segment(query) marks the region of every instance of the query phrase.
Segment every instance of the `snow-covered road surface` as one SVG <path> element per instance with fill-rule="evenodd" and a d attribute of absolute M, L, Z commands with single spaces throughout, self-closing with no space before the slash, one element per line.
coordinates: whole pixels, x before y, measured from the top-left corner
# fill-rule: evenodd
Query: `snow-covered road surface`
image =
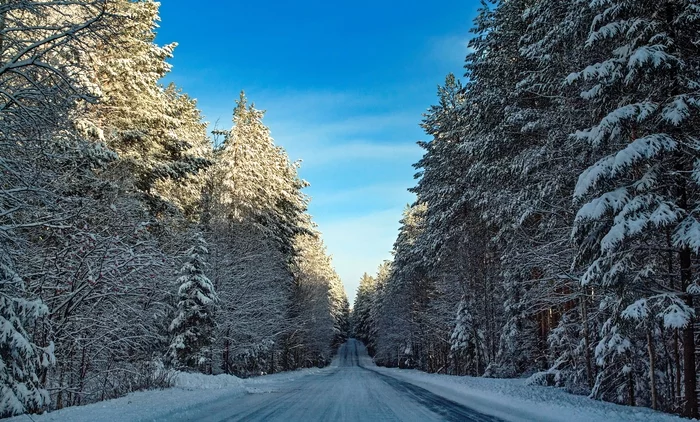
<path fill-rule="evenodd" d="M 409 383 L 372 370 L 373 365 L 361 343 L 351 339 L 340 348 L 337 365 L 324 372 L 303 377 L 295 382 L 280 386 L 278 391 L 234 397 L 196 406 L 185 411 L 178 411 L 159 417 L 155 421 L 198 421 L 207 422 L 230 421 L 377 421 L 446 421 L 495 422 L 501 420 L 480 413 Z"/>
<path fill-rule="evenodd" d="M 660 413 L 647 408 L 623 406 L 592 400 L 586 397 L 568 394 L 561 389 L 528 385 L 525 379 L 492 379 L 423 373 L 419 371 L 377 367 L 361 343 L 351 339 L 341 348 L 331 367 L 306 369 L 246 379 L 224 374 L 214 376 L 195 373 L 177 373 L 174 388 L 136 392 L 117 399 L 63 409 L 31 417 L 36 422 L 85 422 L 282 421 L 286 422 L 305 421 L 427 421 L 444 420 L 480 422 L 504 421 L 515 422 L 682 422 L 687 420 L 674 415 Z M 9 418 L 6 422 L 31 422 L 27 415 Z"/>

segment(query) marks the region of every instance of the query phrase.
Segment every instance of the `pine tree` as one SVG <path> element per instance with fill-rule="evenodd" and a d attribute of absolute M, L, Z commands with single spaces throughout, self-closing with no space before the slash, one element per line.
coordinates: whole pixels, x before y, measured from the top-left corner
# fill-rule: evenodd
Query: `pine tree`
<path fill-rule="evenodd" d="M 577 263 L 584 266 L 583 284 L 606 291 L 602 306 L 607 315 L 597 358 L 608 366 L 599 376 L 595 391 L 606 390 L 605 378 L 627 385 L 626 401 L 633 404 L 640 398 L 634 394 L 635 378 L 640 375 L 633 367 L 620 363 L 611 367 L 611 353 L 619 355 L 617 361 L 634 361 L 633 351 L 649 341 L 625 319 L 660 318 L 665 328 L 683 330 L 683 351 L 685 415 L 697 418 L 693 300 L 697 277 L 692 269 L 698 247 L 695 193 L 697 189 L 693 168 L 697 155 L 696 148 L 698 108 L 697 85 L 699 61 L 695 44 L 698 31 L 697 6 L 691 1 L 666 1 L 653 7 L 643 2 L 628 0 L 591 2 L 590 8 L 595 15 L 586 43 L 589 63 L 585 68 L 571 74 L 567 81 L 578 85 L 583 91 L 582 95 L 602 117 L 590 127 L 581 129 L 574 134 L 576 140 L 586 145 L 598 161 L 580 174 L 574 196 L 581 206 L 575 220 L 574 236 L 580 246 Z M 673 249 L 675 275 L 661 276 L 667 267 L 663 251 Z M 637 305 L 642 299 L 649 309 L 662 308 L 659 313 L 638 312 Z M 610 352 L 603 344 L 619 343 L 617 352 Z"/>
<path fill-rule="evenodd" d="M 393 265 L 384 289 L 385 300 L 380 304 L 377 339 L 377 352 L 374 359 L 379 363 L 388 366 L 413 367 L 416 363 L 414 350 L 418 344 L 423 342 L 420 335 L 424 328 L 422 324 L 426 321 L 429 294 L 433 292 L 426 289 L 426 283 L 422 250 L 417 243 L 422 234 L 426 207 L 424 203 L 417 203 L 404 210 L 398 237 L 394 245 L 394 256 Z"/>
<path fill-rule="evenodd" d="M 353 325 L 353 330 L 354 336 L 365 343 L 369 347 L 371 338 L 371 306 L 376 290 L 376 282 L 374 278 L 365 272 L 360 280 L 352 313 Z"/>
<path fill-rule="evenodd" d="M 205 241 L 200 234 L 195 237 L 195 245 L 187 251 L 187 260 L 180 271 L 178 294 L 177 313 L 170 325 L 170 330 L 174 336 L 168 351 L 168 357 L 173 366 L 204 370 L 211 362 L 211 347 L 213 340 L 212 336 L 214 328 L 214 308 L 218 299 L 217 295 L 211 282 L 204 273 L 206 268 L 205 256 L 208 252 Z"/>
<path fill-rule="evenodd" d="M 343 285 L 339 276 L 336 274 L 329 279 L 329 289 L 328 293 L 331 306 L 330 312 L 334 322 L 334 331 L 333 346 L 336 347 L 344 343 L 348 338 L 350 330 L 350 312 L 348 299 Z"/>
<path fill-rule="evenodd" d="M 397 244 L 392 274 L 386 286 L 373 288 L 375 312 L 361 326 L 368 342 L 375 342 L 377 362 L 390 365 L 411 355 L 420 369 L 442 371 L 439 344 L 453 340 L 453 357 L 476 348 L 476 339 L 483 339 L 483 353 L 488 376 L 515 376 L 534 373 L 529 382 L 560 386 L 595 398 L 674 411 L 684 405 L 687 416 L 697 415 L 694 344 L 697 244 L 697 140 L 698 104 L 697 7 L 690 1 L 665 1 L 658 5 L 634 0 L 517 1 L 483 3 L 474 26 L 465 87 L 450 75 L 438 93 L 439 103 L 429 109 L 422 126 L 433 139 L 421 144 L 426 153 L 418 163 L 416 193 L 425 210 L 418 234 L 406 243 L 409 226 L 404 220 Z M 411 345 L 401 359 L 398 346 L 409 337 Z M 473 371 L 459 363 L 454 361 L 454 372 Z M 447 321 L 460 329 L 444 334 Z M 358 295 L 357 309 L 369 300 Z M 409 330 L 397 322 L 410 320 Z"/>
<path fill-rule="evenodd" d="M 333 269 L 330 259 L 320 238 L 320 233 L 298 235 L 295 241 L 295 255 L 293 260 L 294 288 L 290 312 L 290 325 L 285 341 L 284 369 L 291 369 L 302 366 L 322 366 L 330 362 L 330 358 L 333 354 L 336 338 L 340 334 L 337 330 L 336 305 L 331 290 L 332 284 L 338 277 Z M 311 226 L 309 230 L 316 231 Z"/>
<path fill-rule="evenodd" d="M 7 255 L 7 251 L 3 248 L 0 257 L 0 418 L 40 410 L 51 401 L 40 377 L 50 364 L 54 364 L 53 343 L 44 348 L 38 346 L 24 327 L 31 327 L 34 322 L 48 315 L 48 307 L 39 299 L 31 299 L 25 289 L 24 282 L 12 268 Z"/>
<path fill-rule="evenodd" d="M 280 353 L 281 339 L 294 327 L 290 320 L 290 309 L 293 304 L 294 278 L 290 264 L 294 256 L 294 240 L 297 235 L 310 232 L 305 225 L 307 200 L 301 189 L 308 184 L 297 176 L 298 163 L 291 163 L 283 149 L 275 145 L 269 130 L 262 121 L 264 113 L 253 106 L 248 106 L 246 96 L 242 93 L 233 114 L 233 128 L 221 132 L 225 139 L 214 155 L 216 162 L 208 172 L 204 198 L 206 205 L 204 220 L 212 253 L 212 279 L 223 304 L 217 319 L 217 336 L 222 370 L 246 375 L 263 372 L 271 373 L 279 369 L 277 358 Z"/>
<path fill-rule="evenodd" d="M 451 342 L 450 350 L 458 373 L 480 375 L 484 369 L 484 335 L 474 324 L 473 318 L 470 312 L 468 300 L 465 296 L 460 302 L 455 321 L 455 325 L 450 338 Z"/>
<path fill-rule="evenodd" d="M 292 249 L 293 238 L 303 224 L 303 214 L 306 210 L 308 199 L 301 193 L 301 189 L 307 186 L 306 182 L 297 176 L 298 163 L 291 163 L 283 149 L 275 145 L 268 128 L 261 122 L 265 112 L 248 105 L 244 92 L 241 93 L 233 114 L 233 128 L 229 131 L 225 131 L 223 144 L 217 155 L 218 164 L 214 172 L 214 178 L 222 184 L 217 201 L 227 208 L 228 218 L 235 221 L 250 221 L 268 237 L 276 242 L 281 251 L 288 254 Z"/>
<path fill-rule="evenodd" d="M 80 103 L 95 100 L 95 89 L 84 76 L 86 51 L 95 46 L 95 39 L 106 35 L 109 29 L 103 14 L 104 2 L 62 1 L 47 1 L 34 3 L 6 2 L 0 12 L 0 89 L 3 93 L 0 110 L 0 166 L 3 170 L 0 175 L 0 317 L 3 327 L 0 337 L 1 374 L 0 414 L 43 410 L 51 401 L 44 389 L 52 371 L 54 345 L 50 336 L 49 307 L 53 316 L 64 311 L 50 306 L 47 292 L 60 293 L 47 278 L 65 276 L 59 268 L 45 264 L 45 258 L 51 257 L 47 244 L 55 240 L 55 234 L 71 230 L 76 216 L 84 210 L 82 200 L 94 194 L 91 186 L 75 186 L 90 179 L 98 165 L 113 160 L 114 155 L 102 145 L 86 143 L 76 132 L 73 118 L 81 112 Z M 64 307 L 72 308 L 76 302 L 64 299 Z M 70 235 L 59 242 L 70 245 Z"/>
<path fill-rule="evenodd" d="M 162 213 L 167 210 L 171 182 L 185 180 L 210 165 L 208 154 L 211 148 L 204 123 L 192 100 L 182 93 L 173 85 L 164 88 L 159 81 L 171 70 L 167 59 L 172 58 L 176 43 L 159 46 L 155 42 L 155 32 L 159 19 L 158 13 L 159 3 L 150 0 L 134 2 L 126 0 L 109 0 L 106 4 L 106 12 L 113 29 L 108 38 L 98 39 L 98 46 L 84 60 L 90 64 L 90 72 L 85 72 L 97 91 L 101 101 L 88 107 L 88 113 L 77 122 L 95 139 L 104 142 L 121 156 L 118 165 L 124 177 L 128 177 L 136 189 L 145 194 L 154 213 Z"/>

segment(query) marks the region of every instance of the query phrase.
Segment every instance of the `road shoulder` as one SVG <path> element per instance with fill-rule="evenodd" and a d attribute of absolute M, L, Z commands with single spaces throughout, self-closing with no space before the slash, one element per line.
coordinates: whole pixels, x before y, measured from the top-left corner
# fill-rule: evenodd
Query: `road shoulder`
<path fill-rule="evenodd" d="M 563 421 L 572 422 L 607 421 L 624 422 L 679 422 L 688 420 L 674 415 L 654 411 L 648 408 L 624 406 L 593 400 L 586 397 L 569 394 L 559 388 L 527 385 L 524 379 L 498 379 L 432 374 L 411 370 L 378 367 L 372 363 L 365 363 L 367 369 L 416 385 L 433 393 L 482 413 L 515 422 L 530 421 L 553 422 Z"/>

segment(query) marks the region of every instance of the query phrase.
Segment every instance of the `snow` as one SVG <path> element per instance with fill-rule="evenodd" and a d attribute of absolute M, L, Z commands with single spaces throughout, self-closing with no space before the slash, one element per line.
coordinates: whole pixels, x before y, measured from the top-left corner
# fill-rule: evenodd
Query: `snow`
<path fill-rule="evenodd" d="M 331 367 L 307 369 L 242 380 L 232 375 L 213 375 L 177 373 L 175 387 L 165 390 L 137 392 L 121 398 L 80 407 L 73 407 L 42 415 L 32 415 L 35 422 L 62 421 L 82 422 L 117 421 L 237 420 L 237 415 L 255 420 L 314 420 L 335 415 L 337 420 L 377 420 L 418 420 L 442 420 L 448 413 L 435 414 L 435 408 L 420 400 L 425 394 L 439 396 L 439 406 L 463 406 L 475 412 L 472 417 L 480 421 L 489 415 L 508 421 L 562 421 L 669 422 L 686 420 L 676 416 L 660 413 L 647 408 L 629 407 L 592 400 L 584 396 L 571 395 L 558 388 L 529 385 L 525 379 L 497 379 L 429 374 L 418 371 L 377 367 L 358 341 L 351 340 L 354 350 L 344 345 Z M 27 422 L 26 415 L 6 420 L 10 422 Z M 413 391 L 404 387 L 409 384 L 421 388 Z"/>
<path fill-rule="evenodd" d="M 610 112 L 601 120 L 599 124 L 589 129 L 576 131 L 573 138 L 587 141 L 595 146 L 600 145 L 606 138 L 611 141 L 614 141 L 620 133 L 620 129 L 624 122 L 636 120 L 638 122 L 643 122 L 658 110 L 658 104 L 650 102 L 639 102 L 641 103 L 628 104 L 620 107 Z"/>
<path fill-rule="evenodd" d="M 70 407 L 41 415 L 31 415 L 34 422 L 63 422 L 67 421 L 80 422 L 149 421 L 176 412 L 181 412 L 201 405 L 235 397 L 241 397 L 247 394 L 266 393 L 277 391 L 279 385 L 294 382 L 303 377 L 324 371 L 324 369 L 313 368 L 246 379 L 242 379 L 228 374 L 212 375 L 180 372 L 176 374 L 174 387 L 169 389 L 134 392 L 120 398 L 86 405 Z M 4 422 L 25 422 L 30 421 L 25 414 L 4 420 Z"/>
<path fill-rule="evenodd" d="M 624 207 L 624 206 L 629 200 L 629 196 L 626 188 L 622 187 L 610 192 L 607 192 L 599 197 L 594 199 L 582 206 L 576 215 L 576 221 L 589 220 L 597 220 L 610 211 L 616 212 Z M 579 180 L 579 184 L 586 183 L 583 180 L 587 173 L 583 173 Z M 588 189 L 581 189 L 579 197 L 583 195 Z"/>
<path fill-rule="evenodd" d="M 678 225 L 673 235 L 673 244 L 677 247 L 687 246 L 696 252 L 700 250 L 700 222 L 692 215 L 687 215 L 685 219 Z"/>
<path fill-rule="evenodd" d="M 667 328 L 684 329 L 688 324 L 692 316 L 693 310 L 684 309 L 678 304 L 672 304 L 666 309 L 662 315 L 664 322 L 664 326 Z"/>
<path fill-rule="evenodd" d="M 630 56 L 627 66 L 630 68 L 638 68 L 650 62 L 655 68 L 673 61 L 674 61 L 674 57 L 666 52 L 666 47 L 661 45 L 645 45 L 636 49 Z"/>
<path fill-rule="evenodd" d="M 650 160 L 660 155 L 664 152 L 674 151 L 677 148 L 678 144 L 673 138 L 666 134 L 653 134 L 636 139 L 615 154 L 605 157 L 584 171 L 579 177 L 574 194 L 575 198 L 580 198 L 589 191 L 603 179 L 615 178 L 632 166 L 644 160 Z"/>
<path fill-rule="evenodd" d="M 640 299 L 635 302 L 627 307 L 621 314 L 622 317 L 628 319 L 635 319 L 637 320 L 646 318 L 648 315 L 647 299 Z"/>
<path fill-rule="evenodd" d="M 624 406 L 593 400 L 585 396 L 572 395 L 558 388 L 528 385 L 526 379 L 497 379 L 431 374 L 413 370 L 374 367 L 373 370 L 419 386 L 431 392 L 486 414 L 502 418 L 508 421 L 539 421 L 543 422 L 556 421 L 579 422 L 605 421 L 616 422 L 639 422 L 652 421 L 657 422 L 688 421 L 677 416 L 657 412 L 647 408 Z"/>
<path fill-rule="evenodd" d="M 672 102 L 664 107 L 662 114 L 662 119 L 676 126 L 680 125 L 684 120 L 690 116 L 690 110 L 686 101 L 686 95 L 680 95 L 675 98 Z"/>
<path fill-rule="evenodd" d="M 175 381 L 175 387 L 194 390 L 197 389 L 203 390 L 220 389 L 231 389 L 245 386 L 244 385 L 244 380 L 235 376 L 226 374 L 213 375 L 209 375 L 198 373 L 187 373 L 181 372 L 177 374 Z"/>

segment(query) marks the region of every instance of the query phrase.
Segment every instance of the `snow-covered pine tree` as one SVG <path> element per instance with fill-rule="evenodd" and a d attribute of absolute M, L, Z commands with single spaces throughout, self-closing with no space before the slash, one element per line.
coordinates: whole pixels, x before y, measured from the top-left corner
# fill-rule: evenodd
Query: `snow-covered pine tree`
<path fill-rule="evenodd" d="M 194 244 L 186 253 L 186 259 L 180 271 L 180 276 L 177 280 L 178 288 L 178 299 L 176 315 L 170 325 L 170 330 L 173 336 L 168 352 L 168 360 L 174 367 L 181 368 L 195 369 L 204 372 L 211 372 L 211 366 L 214 325 L 214 316 L 215 308 L 218 298 L 212 283 L 205 274 L 206 265 L 207 245 L 201 234 L 197 234 L 194 239 Z"/>
<path fill-rule="evenodd" d="M 651 393 L 655 388 L 646 389 L 640 398 L 637 386 L 657 381 L 650 375 L 656 373 L 653 359 L 645 364 L 649 370 L 624 363 L 635 361 L 633 354 L 655 340 L 636 328 L 642 322 L 654 332 L 663 329 L 667 341 L 674 330 L 682 330 L 683 362 L 674 363 L 683 367 L 684 413 L 690 417 L 698 417 L 695 364 L 694 296 L 698 291 L 697 272 L 693 269 L 699 247 L 697 204 L 697 154 L 700 63 L 697 46 L 700 21 L 696 1 L 670 0 L 654 4 L 633 0 L 596 0 L 588 6 L 594 14 L 586 43 L 587 66 L 569 75 L 568 82 L 578 86 L 598 118 L 596 123 L 573 134 L 577 141 L 585 145 L 598 161 L 579 175 L 574 197 L 580 205 L 573 234 L 580 248 L 576 263 L 584 268 L 583 284 L 599 291 L 602 296 L 601 310 L 606 318 L 596 356 L 602 368 L 593 392 L 602 397 L 608 391 L 629 403 L 654 403 Z"/>
<path fill-rule="evenodd" d="M 570 263 L 577 250 L 567 234 L 571 230 L 576 210 L 570 198 L 575 182 L 575 175 L 592 163 L 586 149 L 570 139 L 569 134 L 577 128 L 590 123 L 591 116 L 578 92 L 562 82 L 570 73 L 583 65 L 585 57 L 581 50 L 591 15 L 585 0 L 568 2 L 545 0 L 531 4 L 523 11 L 522 18 L 528 26 L 520 41 L 520 54 L 529 61 L 531 68 L 521 74 L 514 91 L 519 102 L 530 107 L 529 117 L 523 121 L 522 131 L 532 135 L 522 139 L 527 145 L 513 167 L 519 176 L 515 195 L 523 205 L 508 236 L 510 247 L 505 251 L 503 264 L 507 293 L 506 303 L 511 325 L 532 325 L 533 314 L 540 328 L 535 349 L 523 350 L 520 356 L 528 354 L 538 363 L 538 369 L 548 366 L 547 374 L 556 373 L 556 383 L 579 393 L 592 387 L 594 373 L 592 333 L 596 333 L 600 325 L 591 309 L 590 292 L 579 285 L 580 270 L 571 270 Z M 531 330 L 520 333 L 518 342 L 532 346 Z M 517 333 L 506 327 L 504 334 Z M 568 347 L 573 343 L 578 344 L 580 339 L 581 347 Z"/>
<path fill-rule="evenodd" d="M 329 299 L 331 306 L 331 313 L 334 323 L 334 335 L 333 344 L 334 348 L 345 342 L 349 336 L 350 330 L 350 309 L 348 299 L 342 282 L 339 276 L 336 274 L 329 279 Z"/>
<path fill-rule="evenodd" d="M 202 203 L 201 199 L 206 180 L 205 171 L 213 162 L 213 148 L 212 143 L 207 133 L 207 124 L 197 106 L 197 102 L 179 89 L 174 84 L 170 84 L 163 90 L 163 98 L 168 117 L 169 126 L 167 128 L 170 140 L 164 146 L 165 151 L 160 155 L 157 170 L 158 177 L 154 184 L 152 191 L 157 194 L 163 203 L 159 209 L 165 209 L 172 214 L 182 213 L 189 220 L 198 220 L 202 212 Z M 167 210 L 167 207 L 174 207 L 179 211 Z"/>
<path fill-rule="evenodd" d="M 415 166 L 421 170 L 417 186 L 412 190 L 418 195 L 418 200 L 426 204 L 424 229 L 416 242 L 417 251 L 413 253 L 424 261 L 422 295 L 431 294 L 430 290 L 436 292 L 431 301 L 429 315 L 431 329 L 423 332 L 434 333 L 441 332 L 440 337 L 434 337 L 429 348 L 447 346 L 444 350 L 434 351 L 430 356 L 440 356 L 443 361 L 435 366 L 434 370 L 451 364 L 449 357 L 449 339 L 460 297 L 466 294 L 476 299 L 478 325 L 487 332 L 486 363 L 495 359 L 501 312 L 496 305 L 500 299 L 500 289 L 498 285 L 498 263 L 494 248 L 490 243 L 495 231 L 485 224 L 475 196 L 478 190 L 485 187 L 482 179 L 473 179 L 472 167 L 478 164 L 475 160 L 484 152 L 474 150 L 476 143 L 472 141 L 474 125 L 469 118 L 467 104 L 471 104 L 470 93 L 452 75 L 448 75 L 444 86 L 438 89 L 439 104 L 430 108 L 421 126 L 433 139 L 425 145 L 425 155 Z"/>
<path fill-rule="evenodd" d="M 421 256 L 416 247 L 417 236 L 423 231 L 421 227 L 425 211 L 425 204 L 415 204 L 405 208 L 398 237 L 394 245 L 394 265 L 385 287 L 385 300 L 381 303 L 378 322 L 377 349 L 375 361 L 386 366 L 394 366 L 409 367 L 413 366 L 413 335 L 417 333 L 417 314 L 425 312 L 426 302 L 426 296 L 421 287 L 425 283 L 421 278 L 422 273 Z"/>
<path fill-rule="evenodd" d="M 332 262 L 326 251 L 320 236 L 321 236 L 309 222 L 309 230 L 313 234 L 299 234 L 295 240 L 295 254 L 292 265 L 294 276 L 294 288 L 291 306 L 289 311 L 290 327 L 284 341 L 285 342 L 282 367 L 286 370 L 304 366 L 322 366 L 328 363 L 341 339 L 346 338 L 344 316 L 347 311 L 344 306 L 347 302 L 342 287 L 338 276 L 332 266 Z"/>
<path fill-rule="evenodd" d="M 51 310 L 50 316 L 34 326 L 34 336 L 44 344 L 51 340 L 55 342 L 58 361 L 46 374 L 46 383 L 52 392 L 54 406 L 59 408 L 116 396 L 152 384 L 153 357 L 161 354 L 166 339 L 159 333 L 167 305 L 164 271 L 170 273 L 171 255 L 164 251 L 167 240 L 155 236 L 155 226 L 146 213 L 142 197 L 134 194 L 132 173 L 121 171 L 117 154 L 105 147 L 105 132 L 85 109 L 94 110 L 93 100 L 98 96 L 105 97 L 95 73 L 100 67 L 93 61 L 106 51 L 104 45 L 118 49 L 127 46 L 113 39 L 125 17 L 113 8 L 117 2 L 73 2 L 41 2 L 31 6 L 45 8 L 34 16 L 40 23 L 39 35 L 46 36 L 48 27 L 57 30 L 66 25 L 73 33 L 66 36 L 49 37 L 54 45 L 48 52 L 50 66 L 38 66 L 38 72 L 62 71 L 61 79 L 41 74 L 34 88 L 47 84 L 46 97 L 52 101 L 36 102 L 36 91 L 30 101 L 35 105 L 52 105 L 52 114 L 47 114 L 42 125 L 35 123 L 26 126 L 35 132 L 22 134 L 24 152 L 26 161 L 22 179 L 31 180 L 35 187 L 25 192 L 41 192 L 42 199 L 32 193 L 29 215 L 40 216 L 50 223 L 35 225 L 36 230 L 24 230 L 24 258 L 16 260 L 16 270 L 25 276 L 29 291 L 42 298 Z M 22 9 L 22 24 L 29 22 L 22 3 L 13 3 Z M 94 21 L 86 28 L 79 23 Z M 32 37 L 23 37 L 22 42 L 29 42 Z M 112 114 L 102 111 L 102 119 Z M 11 44 L 13 37 L 4 37 Z M 32 113 L 35 120 L 41 113 Z"/>
<path fill-rule="evenodd" d="M 478 259 L 466 259 L 465 254 L 486 252 L 475 245 L 484 243 L 477 238 L 484 235 L 478 215 L 470 204 L 466 194 L 472 187 L 463 184 L 465 172 L 473 162 L 464 145 L 468 125 L 465 116 L 466 95 L 462 83 L 452 75 L 448 75 L 443 86 L 438 88 L 438 104 L 431 107 L 422 122 L 422 127 L 432 138 L 429 143 L 420 143 L 426 152 L 419 162 L 414 165 L 419 171 L 417 185 L 412 190 L 425 208 L 422 226 L 411 252 L 414 261 L 422 263 L 418 267 L 420 276 L 415 280 L 414 295 L 421 298 L 423 310 L 414 315 L 422 315 L 417 321 L 428 325 L 430 329 L 414 327 L 415 341 L 426 343 L 426 347 L 414 347 L 414 354 L 421 355 L 437 347 L 429 361 L 434 362 L 434 369 L 450 366 L 449 351 L 449 340 L 459 299 L 465 292 L 466 284 L 475 280 L 481 272 Z M 396 271 L 399 275 L 405 271 L 403 263 L 397 267 Z M 496 292 L 484 290 L 483 299 Z M 419 361 L 428 362 L 424 357 L 415 356 Z"/>
<path fill-rule="evenodd" d="M 297 175 L 299 163 L 291 163 L 284 149 L 275 145 L 269 130 L 263 122 L 264 111 L 256 109 L 253 104 L 249 106 L 245 93 L 242 91 L 233 114 L 233 128 L 229 131 L 225 131 L 223 145 L 217 153 L 218 164 L 213 176 L 222 184 L 218 192 L 218 202 L 227 208 L 228 218 L 235 221 L 246 220 L 253 224 L 270 239 L 277 243 L 277 247 L 285 253 L 291 253 L 294 236 L 303 225 L 303 214 L 306 210 L 308 199 L 301 191 L 308 184 Z"/>
<path fill-rule="evenodd" d="M 464 211 L 460 199 L 467 186 L 457 185 L 470 160 L 461 147 L 465 123 L 464 117 L 465 95 L 461 82 L 450 73 L 446 78 L 444 85 L 438 87 L 438 104 L 430 107 L 421 125 L 425 132 L 432 137 L 430 142 L 418 143 L 425 151 L 424 155 L 414 166 L 418 171 L 415 176 L 418 180 L 415 187 L 410 190 L 417 195 L 417 203 L 422 203 L 424 221 L 420 236 L 416 232 L 415 249 L 421 252 L 414 254 L 423 260 L 427 271 L 432 271 L 431 265 L 436 265 L 441 254 L 448 254 L 445 240 L 462 232 L 460 225 L 464 220 Z"/>
<path fill-rule="evenodd" d="M 386 287 L 392 271 L 391 261 L 385 260 L 379 266 L 376 274 L 373 279 L 372 292 L 368 305 L 367 317 L 365 326 L 367 339 L 366 345 L 371 355 L 376 355 L 381 340 L 380 333 L 380 327 L 382 316 L 382 309 L 387 300 L 391 300 L 386 296 L 387 292 Z"/>
<path fill-rule="evenodd" d="M 48 308 L 40 299 L 31 297 L 25 288 L 24 280 L 13 270 L 6 243 L 2 241 L 0 248 L 0 418 L 40 410 L 51 401 L 41 378 L 49 365 L 55 362 L 52 342 L 46 347 L 39 347 L 25 327 L 31 327 L 35 322 L 48 314 Z"/>
<path fill-rule="evenodd" d="M 484 344 L 484 337 L 483 333 L 474 323 L 474 319 L 470 311 L 470 298 L 464 297 L 460 301 L 453 330 L 450 339 L 451 345 L 450 350 L 457 374 L 473 375 L 477 376 L 482 374 L 484 370 L 484 359 L 485 355 Z"/>
<path fill-rule="evenodd" d="M 166 202 L 173 199 L 168 181 L 186 179 L 197 173 L 209 164 L 208 155 L 211 149 L 205 126 L 193 102 L 173 85 L 164 88 L 159 81 L 171 70 L 166 60 L 172 57 L 176 44 L 159 45 L 155 43 L 159 3 L 152 1 L 107 0 L 105 4 L 112 30 L 109 36 L 98 40 L 97 48 L 84 58 L 90 69 L 84 72 L 99 92 L 100 101 L 89 107 L 89 113 L 81 118 L 80 124 L 89 129 L 96 139 L 104 142 L 120 156 L 119 167 L 140 192 L 147 194 L 153 213 L 164 213 L 170 205 Z"/>
<path fill-rule="evenodd" d="M 56 309 L 48 298 L 59 299 L 61 293 L 49 279 L 64 276 L 59 268 L 46 264 L 51 259 L 59 259 L 51 254 L 57 233 L 68 234 L 78 215 L 91 208 L 82 201 L 97 193 L 93 186 L 79 185 L 93 174 L 94 166 L 112 161 L 115 156 L 102 145 L 85 143 L 75 132 L 73 117 L 80 112 L 79 102 L 94 100 L 95 90 L 84 74 L 85 64 L 82 60 L 95 45 L 95 39 L 106 36 L 110 28 L 103 15 L 104 1 L 46 1 L 37 3 L 6 2 L 1 11 L 0 44 L 0 89 L 3 93 L 0 110 L 0 165 L 3 170 L 0 174 L 0 241 L 2 245 L 2 282 L 0 293 L 6 330 L 3 335 L 3 368 L 13 372 L 9 378 L 3 377 L 2 407 L 9 405 L 14 413 L 23 406 L 26 411 L 42 410 L 51 401 L 35 387 L 54 387 L 51 376 L 54 369 L 42 368 L 40 378 L 36 371 L 42 366 L 47 366 L 51 359 L 42 355 L 37 344 L 52 352 L 51 334 L 55 333 L 47 315 L 62 315 L 66 309 Z M 64 308 L 74 309 L 81 298 L 78 291 L 73 301 L 62 298 Z M 71 236 L 60 238 L 61 245 L 72 244 Z M 12 260 L 6 256 L 12 250 Z"/>
<path fill-rule="evenodd" d="M 467 226 L 461 242 L 469 242 L 470 263 L 476 268 L 468 273 L 484 272 L 483 282 L 471 283 L 465 292 L 470 295 L 476 287 L 493 295 L 483 303 L 487 307 L 499 302 L 505 312 L 506 322 L 498 321 L 498 327 L 486 336 L 488 342 L 498 342 L 499 353 L 491 359 L 490 375 L 516 375 L 533 370 L 534 362 L 528 358 L 545 355 L 547 323 L 541 331 L 539 344 L 521 340 L 539 335 L 528 319 L 541 318 L 550 310 L 530 303 L 513 303 L 527 300 L 528 296 L 515 294 L 514 287 L 522 291 L 540 283 L 541 278 L 557 279 L 537 266 L 533 259 L 533 245 L 536 241 L 546 245 L 547 240 L 533 238 L 542 228 L 553 220 L 544 215 L 549 206 L 538 202 L 551 201 L 552 195 L 543 195 L 540 189 L 552 189 L 557 186 L 548 182 L 539 173 L 548 157 L 544 147 L 547 125 L 540 116 L 549 101 L 531 91 L 517 88 L 522 76 L 536 72 L 535 62 L 520 53 L 520 39 L 529 26 L 524 14 L 532 2 L 518 1 L 496 2 L 495 7 L 483 6 L 472 30 L 476 35 L 470 44 L 474 52 L 468 56 L 466 65 L 468 81 L 465 91 L 465 102 L 471 106 L 465 111 L 462 147 L 471 162 L 460 176 L 459 186 L 466 186 L 459 201 L 473 215 L 471 227 Z M 486 287 L 491 283 L 500 285 L 505 297 L 493 296 L 495 289 Z M 522 259 L 523 254 L 531 255 L 526 259 Z M 497 341 L 496 336 L 507 336 Z"/>
<path fill-rule="evenodd" d="M 374 278 L 365 272 L 360 280 L 352 312 L 353 330 L 353 336 L 368 345 L 371 339 L 371 306 L 376 290 L 376 282 Z"/>
<path fill-rule="evenodd" d="M 222 357 L 221 367 L 224 371 L 245 374 L 277 371 L 280 340 L 292 327 L 289 318 L 294 288 L 294 280 L 290 265 L 294 252 L 294 236 L 309 231 L 304 225 L 308 198 L 300 190 L 308 184 L 297 176 L 298 163 L 291 163 L 283 149 L 275 145 L 269 130 L 262 121 L 264 113 L 248 103 L 242 92 L 233 114 L 233 128 L 223 132 L 224 141 L 214 155 L 216 162 L 208 172 L 205 191 L 206 211 L 205 225 L 211 252 L 212 280 L 221 299 L 222 307 L 217 316 L 217 347 Z"/>
<path fill-rule="evenodd" d="M 2 185 L 26 194 L 6 196 L 14 200 L 25 197 L 26 203 L 7 208 L 19 210 L 16 216 L 33 216 L 32 229 L 23 228 L 28 221 L 16 222 L 22 237 L 22 256 L 16 260 L 16 271 L 25 276 L 28 291 L 41 298 L 51 310 L 51 315 L 33 326 L 33 334 L 43 345 L 53 340 L 56 346 L 57 364 L 47 371 L 45 382 L 52 392 L 55 408 L 112 397 L 150 385 L 154 357 L 161 354 L 168 341 L 160 330 L 166 310 L 166 273 L 171 273 L 172 257 L 178 249 L 162 234 L 174 226 L 157 228 L 146 213 L 142 197 L 133 190 L 134 175 L 124 171 L 124 161 L 104 145 L 114 140 L 106 122 L 112 116 L 115 124 L 121 113 L 104 109 L 111 97 L 123 94 L 124 84 L 109 84 L 101 59 L 117 51 L 126 57 L 133 45 L 116 41 L 121 29 L 143 24 L 138 18 L 144 14 L 126 12 L 121 6 L 149 8 L 151 2 L 83 1 L 48 1 L 29 5 L 10 1 L 4 21 L 3 48 L 8 57 L 24 43 L 35 43 L 26 76 L 35 75 L 35 80 L 12 77 L 12 71 L 5 75 L 3 91 L 18 93 L 4 112 L 2 129 L 6 139 L 21 139 L 0 147 L 8 164 Z M 161 106 L 179 113 L 188 107 L 164 105 L 167 96 L 160 96 Z M 155 79 L 150 79 L 155 91 L 162 92 Z M 52 100 L 36 102 L 38 95 Z M 29 97 L 26 104 L 18 103 L 25 95 Z M 99 105 L 93 104 L 96 97 L 102 97 Z M 11 14 L 16 6 L 20 18 Z M 106 349 L 99 341 L 110 343 Z"/>

